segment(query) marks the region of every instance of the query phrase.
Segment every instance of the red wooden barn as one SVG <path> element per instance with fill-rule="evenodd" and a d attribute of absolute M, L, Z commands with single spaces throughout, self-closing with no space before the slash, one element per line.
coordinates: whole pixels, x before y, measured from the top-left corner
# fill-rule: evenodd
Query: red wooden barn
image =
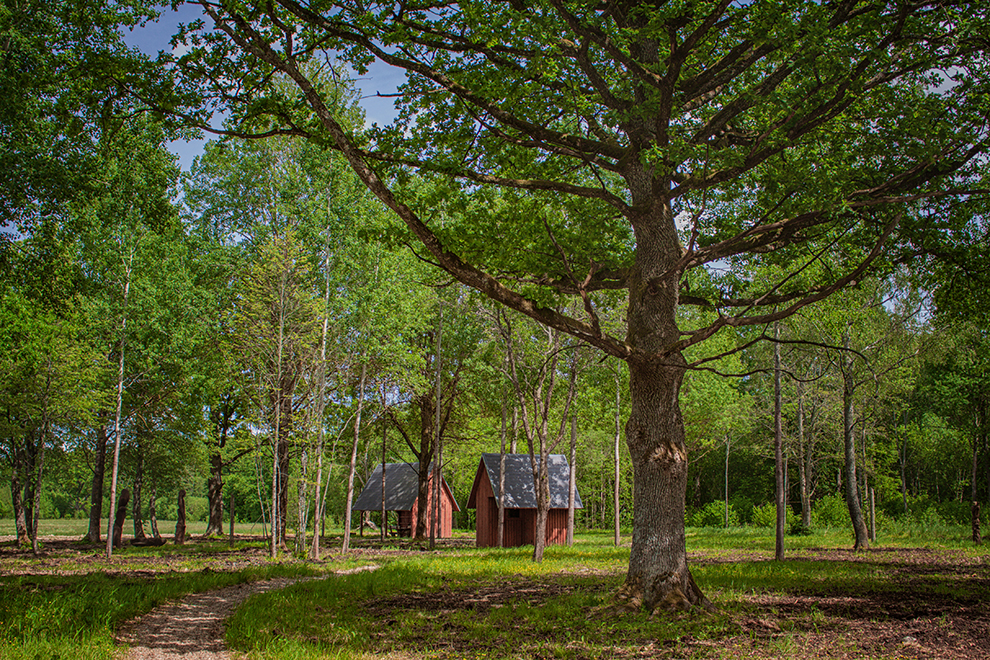
<path fill-rule="evenodd" d="M 504 546 L 509 547 L 534 544 L 536 536 L 536 500 L 533 475 L 529 454 L 506 454 L 505 459 L 505 496 L 503 502 L 505 510 L 504 535 Z M 486 454 L 482 455 L 466 508 L 477 508 L 476 543 L 477 547 L 493 547 L 497 545 L 498 514 L 497 496 L 500 478 L 500 454 Z M 549 474 L 550 506 L 546 532 L 546 545 L 566 543 L 569 471 L 569 464 L 563 455 L 555 454 L 548 457 Z M 583 508 L 579 494 L 575 493 L 575 509 Z"/>
<path fill-rule="evenodd" d="M 384 473 L 384 510 L 398 512 L 398 532 L 400 536 L 410 536 L 415 529 L 418 513 L 418 496 L 419 462 L 412 463 L 386 463 Z M 382 465 L 378 464 L 352 508 L 359 511 L 381 511 L 383 507 Z M 438 533 L 440 538 L 449 538 L 452 534 L 452 513 L 460 510 L 445 479 L 441 479 L 441 524 Z M 434 485 L 434 470 L 429 471 L 429 492 L 427 506 L 427 534 L 429 534 L 429 527 L 436 495 Z"/>

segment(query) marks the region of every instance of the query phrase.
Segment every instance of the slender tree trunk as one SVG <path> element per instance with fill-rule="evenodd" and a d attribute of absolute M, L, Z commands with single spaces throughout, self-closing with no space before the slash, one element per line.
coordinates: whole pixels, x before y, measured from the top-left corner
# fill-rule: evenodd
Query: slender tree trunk
<path fill-rule="evenodd" d="M 904 514 L 908 513 L 908 495 L 907 476 L 906 472 L 907 468 L 907 447 L 908 443 L 906 433 L 899 454 L 899 460 L 901 483 L 901 490 L 903 510 Z"/>
<path fill-rule="evenodd" d="M 427 541 L 429 536 L 429 520 L 427 515 L 429 495 L 429 469 L 434 459 L 436 428 L 435 424 L 437 404 L 434 397 L 435 389 L 431 389 L 415 397 L 415 405 L 418 409 L 420 420 L 420 438 L 418 459 L 420 466 L 417 487 L 417 509 L 420 513 L 417 518 L 413 535 L 416 541 Z"/>
<path fill-rule="evenodd" d="M 539 465 L 534 466 L 535 476 L 535 490 L 537 507 L 536 514 L 536 528 L 534 536 L 534 550 L 532 560 L 537 563 L 542 562 L 546 545 L 547 524 L 549 509 L 549 488 L 548 465 L 549 453 L 544 442 L 540 452 Z"/>
<path fill-rule="evenodd" d="M 869 541 L 868 532 L 861 508 L 856 467 L 856 451 L 854 433 L 853 396 L 854 388 L 852 369 L 852 357 L 847 357 L 844 362 L 843 377 L 843 427 L 844 449 L 844 493 L 855 535 L 855 541 L 854 550 L 865 550 L 869 548 Z M 849 340 L 847 334 L 844 338 L 844 344 L 848 348 Z"/>
<path fill-rule="evenodd" d="M 381 497 L 381 519 L 380 538 L 383 543 L 385 541 L 387 530 L 386 490 L 387 477 L 386 472 L 386 457 L 385 428 L 383 423 L 383 429 L 381 449 L 381 487 L 380 491 Z M 421 515 L 425 518 L 426 512 L 424 508 Z M 421 471 L 426 468 L 421 467 Z"/>
<path fill-rule="evenodd" d="M 149 522 L 152 534 L 155 539 L 160 539 L 161 535 L 158 526 L 156 502 L 157 498 L 157 491 L 156 487 L 153 483 L 150 489 L 149 498 Z"/>
<path fill-rule="evenodd" d="M 310 558 L 319 562 L 320 552 L 321 526 L 324 519 L 324 508 L 322 499 L 323 457 L 325 442 L 325 423 L 324 416 L 326 401 L 326 392 L 327 370 L 326 364 L 329 321 L 329 305 L 331 289 L 330 261 L 331 253 L 330 233 L 328 228 L 326 235 L 324 266 L 324 297 L 323 316 L 321 326 L 320 353 L 317 375 L 317 383 L 315 415 L 317 429 L 315 494 L 314 501 L 314 534 L 310 552 Z M 330 211 L 328 198 L 328 212 Z"/>
<path fill-rule="evenodd" d="M 184 489 L 178 490 L 177 511 L 177 518 L 174 537 L 174 543 L 178 545 L 184 544 L 186 537 L 186 515 L 185 498 L 186 494 Z"/>
<path fill-rule="evenodd" d="M 40 516 L 42 483 L 45 455 L 45 447 L 47 439 L 49 422 L 45 419 L 42 423 L 39 435 L 39 444 L 35 454 L 32 468 L 33 492 L 32 516 L 30 532 L 32 551 L 34 555 L 38 555 L 40 549 L 38 541 L 38 528 Z"/>
<path fill-rule="evenodd" d="M 443 455 L 443 446 L 442 437 L 438 437 L 437 454 L 434 470 L 433 489 L 434 492 L 433 503 L 434 518 L 436 526 L 436 538 L 440 539 L 444 537 L 443 513 L 442 498 L 442 477 Z"/>
<path fill-rule="evenodd" d="M 105 426 L 101 425 L 95 429 L 96 444 L 94 453 L 93 472 L 90 494 L 89 526 L 85 540 L 94 544 L 99 544 L 101 540 L 102 508 L 103 500 L 103 491 L 108 438 Z"/>
<path fill-rule="evenodd" d="M 435 394 L 434 445 L 437 449 L 437 459 L 434 471 L 434 479 L 439 479 L 440 472 L 439 457 L 439 450 L 441 430 L 441 414 L 442 392 L 441 386 L 443 315 L 442 299 L 438 306 L 438 320 L 436 348 Z M 433 525 L 431 533 L 429 546 L 431 550 L 435 548 L 435 542 L 438 535 L 439 519 L 439 501 L 434 501 L 434 508 Z"/>
<path fill-rule="evenodd" d="M 204 536 L 218 536 L 223 534 L 223 477 L 222 473 L 223 467 L 223 461 L 221 451 L 217 449 L 209 454 L 210 471 L 207 483 L 208 515 L 208 524 Z"/>
<path fill-rule="evenodd" d="M 615 369 L 615 377 L 616 395 L 614 420 L 615 424 L 615 430 L 613 446 L 613 526 L 614 536 L 613 540 L 616 547 L 620 545 L 621 521 L 621 501 L 620 497 L 621 491 L 620 452 L 621 428 L 621 394 L 619 374 L 619 369 Z"/>
<path fill-rule="evenodd" d="M 130 492 L 125 487 L 121 494 L 116 513 L 112 530 L 112 543 L 114 547 L 122 547 L 122 533 L 124 524 L 126 519 L 127 505 L 130 498 Z"/>
<path fill-rule="evenodd" d="M 354 490 L 354 482 L 357 463 L 357 454 L 360 435 L 361 419 L 367 370 L 367 365 L 362 363 L 357 406 L 357 411 L 354 424 L 354 436 L 350 461 L 346 496 L 343 543 L 342 552 L 348 552 L 350 545 L 350 540 L 352 509 Z"/>
<path fill-rule="evenodd" d="M 507 432 L 507 408 L 506 397 L 503 396 L 501 404 L 500 454 L 498 491 L 496 500 L 498 520 L 497 531 L 497 547 L 504 548 L 505 511 L 504 500 L 506 450 Z"/>
<path fill-rule="evenodd" d="M 775 559 L 781 562 L 784 558 L 784 529 L 786 522 L 786 505 L 783 450 L 782 415 L 781 371 L 780 346 L 779 342 L 775 341 L 774 346 L 774 436 L 776 517 L 775 532 Z M 779 340 L 779 323 L 774 323 L 774 338 Z"/>
<path fill-rule="evenodd" d="M 571 418 L 571 430 L 569 460 L 568 498 L 567 529 L 566 544 L 573 547 L 574 541 L 575 509 L 576 497 L 576 456 L 577 434 L 577 422 L 576 415 L 572 413 Z"/>
<path fill-rule="evenodd" d="M 730 439 L 728 434 L 725 435 L 725 446 L 724 483 L 724 527 L 729 527 L 729 488 L 728 484 L 729 480 Z"/>
<path fill-rule="evenodd" d="M 306 549 L 306 536 L 308 525 L 308 454 L 307 447 L 303 445 L 300 457 L 300 470 L 299 479 L 297 485 L 297 521 L 295 536 L 295 552 L 300 555 L 304 553 Z"/>
<path fill-rule="evenodd" d="M 280 417 L 280 425 L 278 439 L 278 501 L 278 515 L 274 518 L 279 521 L 278 532 L 279 549 L 287 550 L 287 530 L 289 490 L 290 436 L 294 423 L 292 407 L 292 389 L 287 382 L 281 391 L 282 411 Z"/>
<path fill-rule="evenodd" d="M 11 437 L 11 456 L 12 460 L 11 481 L 11 496 L 18 547 L 27 547 L 30 543 L 30 532 L 31 523 L 29 519 L 28 506 L 24 492 L 27 481 L 25 473 L 26 462 L 23 449 L 19 444 L 16 438 Z"/>
<path fill-rule="evenodd" d="M 121 317 L 117 387 L 117 394 L 114 431 L 114 446 L 111 470 L 111 481 L 108 520 L 108 527 L 106 553 L 107 558 L 112 557 L 113 541 L 113 532 L 112 527 L 116 514 L 117 485 L 119 468 L 119 458 L 121 443 L 121 421 L 124 381 L 125 355 L 127 316 L 127 309 L 133 257 L 133 250 L 129 259 L 125 264 L 125 277 L 123 289 L 123 311 Z"/>
<path fill-rule="evenodd" d="M 808 531 L 811 527 L 811 508 L 809 486 L 809 458 L 810 450 L 805 443 L 805 431 L 804 394 L 803 384 L 798 382 L 797 430 L 798 452 L 799 486 L 800 490 L 802 528 Z"/>
<path fill-rule="evenodd" d="M 144 464 L 142 448 L 139 444 L 137 466 L 134 479 L 134 484 L 132 510 L 132 518 L 135 540 L 142 540 L 146 538 L 142 510 L 142 503 L 144 471 Z"/>
<path fill-rule="evenodd" d="M 970 491 L 972 539 L 975 545 L 981 545 L 982 541 L 980 512 L 980 505 L 978 499 L 977 483 L 978 481 L 978 458 L 979 434 L 975 434 L 972 439 L 971 491 Z M 983 420 L 982 415 L 978 415 L 977 427 L 981 428 Z"/>

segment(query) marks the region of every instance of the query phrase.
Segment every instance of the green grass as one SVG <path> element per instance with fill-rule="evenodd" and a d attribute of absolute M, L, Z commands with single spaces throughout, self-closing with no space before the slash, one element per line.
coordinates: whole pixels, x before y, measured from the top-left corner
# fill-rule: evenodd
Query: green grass
<path fill-rule="evenodd" d="M 797 656 L 806 637 L 837 623 L 815 607 L 799 612 L 765 611 L 755 603 L 763 594 L 820 597 L 847 594 L 875 599 L 943 595 L 954 599 L 987 598 L 986 586 L 952 574 L 909 586 L 891 577 L 894 568 L 886 558 L 847 552 L 851 544 L 846 531 L 827 531 L 787 539 L 787 561 L 773 562 L 773 531 L 743 528 L 730 530 L 688 530 L 688 549 L 697 560 L 691 569 L 701 588 L 719 606 L 716 613 L 695 612 L 655 616 L 616 610 L 611 598 L 622 582 L 629 555 L 628 545 L 612 548 L 610 534 L 582 534 L 574 548 L 549 547 L 542 565 L 530 562 L 530 549 L 470 549 L 400 559 L 375 572 L 296 585 L 283 592 L 255 596 L 230 620 L 227 643 L 255 658 L 356 660 L 370 657 L 425 658 L 601 658 L 657 654 L 690 644 L 672 657 L 729 658 L 747 654 L 754 643 L 767 658 Z M 860 653 L 856 639 L 837 638 L 835 649 Z M 945 543 L 929 537 L 925 544 L 957 554 L 954 538 Z M 823 558 L 840 550 L 839 560 Z"/>
<path fill-rule="evenodd" d="M 548 547 L 543 564 L 530 562 L 531 548 L 504 549 L 446 548 L 431 552 L 410 551 L 409 544 L 389 539 L 386 549 L 369 551 L 381 569 L 307 582 L 250 598 L 228 623 L 228 644 L 252 657 L 284 660 L 393 658 L 569 658 L 587 660 L 628 655 L 715 658 L 745 656 L 758 647 L 765 658 L 799 656 L 808 635 L 837 626 L 833 615 L 816 608 L 781 613 L 756 604 L 766 596 L 829 596 L 845 594 L 877 598 L 986 602 L 988 580 L 970 580 L 967 571 L 987 575 L 986 549 L 972 547 L 963 528 L 924 539 L 916 533 L 881 538 L 880 545 L 889 548 L 928 546 L 934 550 L 924 556 L 946 557 L 945 569 L 931 570 L 925 580 L 908 582 L 891 577 L 899 566 L 889 553 L 854 554 L 848 530 L 828 530 L 786 538 L 786 562 L 773 562 L 773 531 L 736 528 L 726 530 L 688 529 L 687 538 L 693 573 L 701 589 L 718 604 L 718 611 L 655 616 L 616 610 L 611 598 L 622 582 L 629 557 L 629 536 L 616 548 L 609 532 L 579 533 L 575 547 Z M 148 611 L 167 600 L 254 579 L 314 574 L 328 566 L 261 560 L 252 568 L 233 571 L 228 566 L 242 558 L 263 555 L 263 543 L 218 541 L 157 548 L 120 548 L 109 565 L 77 550 L 67 550 L 56 565 L 22 553 L 0 564 L 0 659 L 75 658 L 106 660 L 113 656 L 113 631 L 125 620 Z M 856 637 L 836 641 L 843 652 L 858 653 Z M 955 571 L 952 563 L 961 557 L 971 562 L 965 571 Z M 333 561 L 333 569 L 361 564 L 360 557 L 349 562 Z M 359 546 L 374 543 L 369 536 Z"/>
<path fill-rule="evenodd" d="M 134 565 L 130 574 L 113 574 L 100 571 L 74 575 L 17 575 L 0 578 L 0 656 L 6 660 L 49 658 L 111 658 L 113 654 L 113 632 L 123 621 L 149 611 L 167 601 L 189 594 L 260 579 L 311 575 L 318 572 L 305 565 L 272 563 L 233 572 L 210 570 L 187 572 L 164 571 L 154 575 L 143 574 L 140 563 Z"/>

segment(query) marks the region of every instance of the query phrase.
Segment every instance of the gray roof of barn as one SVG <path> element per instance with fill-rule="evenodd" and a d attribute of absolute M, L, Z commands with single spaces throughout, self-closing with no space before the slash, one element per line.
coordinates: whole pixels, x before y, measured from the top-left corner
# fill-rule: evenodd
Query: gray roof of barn
<path fill-rule="evenodd" d="M 529 454 L 506 454 L 505 496 L 504 507 L 511 509 L 536 509 L 536 498 L 533 480 L 533 476 Z M 550 509 L 568 508 L 569 500 L 569 465 L 565 457 L 559 454 L 551 454 L 548 458 L 548 468 L 550 499 Z M 484 453 L 481 458 L 497 500 L 499 496 L 500 453 Z M 584 508 L 579 494 L 575 489 L 575 508 Z"/>
<path fill-rule="evenodd" d="M 390 511 L 411 511 L 418 495 L 419 462 L 412 463 L 387 463 L 385 471 L 385 510 Z M 361 511 L 380 511 L 382 507 L 382 465 L 378 464 L 366 483 L 361 493 L 354 504 L 353 509 Z M 444 478 L 443 483 L 448 492 L 449 488 Z M 459 510 L 455 500 L 454 506 L 455 510 Z"/>

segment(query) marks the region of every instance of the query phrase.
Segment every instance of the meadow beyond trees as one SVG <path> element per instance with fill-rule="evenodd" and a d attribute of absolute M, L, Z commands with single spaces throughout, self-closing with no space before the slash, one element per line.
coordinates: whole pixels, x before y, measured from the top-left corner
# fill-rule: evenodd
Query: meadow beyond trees
<path fill-rule="evenodd" d="M 0 207 L 7 213 L 0 248 L 0 475 L 12 485 L 0 494 L 0 519 L 11 519 L 11 552 L 45 556 L 46 527 L 88 520 L 83 548 L 135 554 L 108 534 L 115 513 L 134 522 L 123 543 L 166 544 L 173 524 L 213 539 L 230 534 L 236 553 L 345 558 L 371 529 L 389 545 L 401 524 L 397 512 L 350 510 L 375 468 L 399 461 L 439 466 L 463 509 L 483 453 L 529 453 L 541 521 L 549 518 L 548 456 L 567 453 L 583 508 L 570 511 L 571 533 L 610 530 L 607 585 L 630 618 L 683 609 L 712 609 L 705 590 L 732 584 L 732 577 L 697 579 L 687 561 L 690 536 L 701 533 L 741 544 L 775 526 L 778 557 L 821 536 L 864 552 L 946 534 L 950 544 L 979 544 L 990 501 L 986 290 L 990 18 L 984 2 L 739 2 L 592 3 L 539 0 L 418 5 L 278 0 L 265 4 L 198 0 L 173 4 L 197 20 L 177 28 L 173 47 L 150 59 L 123 42 L 128 28 L 160 17 L 144 3 L 32 2 L 5 5 L 0 20 L 0 84 L 11 100 L 0 113 L 0 132 L 12 146 L 0 159 L 15 182 L 0 183 Z M 401 75 L 389 124 L 368 124 L 354 80 L 371 70 Z M 210 139 L 189 170 L 181 173 L 167 144 L 206 131 Z M 476 512 L 464 509 L 455 516 L 456 544 L 468 544 Z M 411 528 L 417 545 L 438 540 L 429 520 Z M 420 471 L 416 500 L 426 509 L 428 478 Z"/>

